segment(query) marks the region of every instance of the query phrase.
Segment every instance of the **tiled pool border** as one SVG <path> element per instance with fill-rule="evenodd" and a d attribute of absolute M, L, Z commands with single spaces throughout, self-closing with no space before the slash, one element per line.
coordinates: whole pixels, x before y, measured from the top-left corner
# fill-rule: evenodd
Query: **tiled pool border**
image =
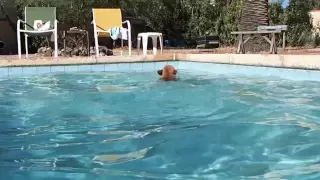
<path fill-rule="evenodd" d="M 199 74 L 207 75 L 208 74 L 229 75 L 254 76 L 266 77 L 267 76 L 278 77 L 286 79 L 304 81 L 320 81 L 320 71 L 301 69 L 292 69 L 282 68 L 268 67 L 250 66 L 230 64 L 208 63 L 184 61 L 180 61 L 178 68 L 181 70 L 192 72 Z"/>
<path fill-rule="evenodd" d="M 226 64 L 243 65 L 248 66 L 269 67 L 282 68 L 297 69 L 320 70 L 320 55 L 281 55 L 259 54 L 211 54 L 213 55 L 207 54 L 187 54 L 185 55 L 181 55 L 177 56 L 179 60 L 184 60 L 194 62 L 202 62 L 213 63 Z"/>
<path fill-rule="evenodd" d="M 69 65 L 92 64 L 101 64 L 124 63 L 149 62 L 166 61 L 174 60 L 183 61 L 206 62 L 210 63 L 231 64 L 254 66 L 273 67 L 287 68 L 304 69 L 311 69 L 320 70 L 320 55 L 276 55 L 254 54 L 184 54 L 175 53 L 171 54 L 164 54 L 141 56 L 109 56 L 97 58 L 93 57 L 77 57 L 52 59 L 52 58 L 24 59 L 19 60 L 17 59 L 1 59 L 0 55 L 0 67 L 41 66 L 50 66 Z"/>
<path fill-rule="evenodd" d="M 51 66 L 22 67 L 0 67 L 0 79 L 6 79 L 16 77 L 25 77 L 34 75 L 38 75 L 52 73 L 75 72 L 108 72 L 106 71 L 115 72 L 156 72 L 156 70 L 161 69 L 164 65 L 169 64 L 174 66 L 180 71 L 185 71 L 192 72 L 198 74 L 228 74 L 254 76 L 271 76 L 294 80 L 320 81 L 320 71 L 311 70 L 291 69 L 282 68 L 264 67 L 260 67 L 237 65 L 230 64 L 208 63 L 197 62 L 183 61 L 164 61 L 160 62 L 131 63 L 94 64 L 90 65 L 73 65 Z"/>
<path fill-rule="evenodd" d="M 281 55 L 241 54 L 163 54 L 161 55 L 138 56 L 126 57 L 116 56 L 97 59 L 93 58 L 64 58 L 56 60 L 41 59 L 39 60 L 25 60 L 27 59 L 9 61 L 0 63 L 0 79 L 16 76 L 21 76 L 36 75 L 48 73 L 68 72 L 109 71 L 120 71 L 124 72 L 141 71 L 154 71 L 161 68 L 166 64 L 173 64 L 177 69 L 189 71 L 195 70 L 201 73 L 232 74 L 238 74 L 260 76 L 276 76 L 289 79 L 320 81 L 320 55 Z"/>
<path fill-rule="evenodd" d="M 128 63 L 129 63 L 169 61 L 174 60 L 183 61 L 202 62 L 224 64 L 231 64 L 252 66 L 267 67 L 289 68 L 294 69 L 303 69 L 320 70 L 320 55 L 275 55 L 253 54 L 183 54 L 175 53 L 171 54 L 166 54 L 153 55 L 141 56 L 110 56 L 97 58 L 93 57 L 81 57 L 61 58 L 55 59 L 49 58 L 27 59 L 15 60 L 11 59 L 7 60 L 0 57 L 0 67 L 6 67 L 45 66 L 87 65 L 98 64 Z"/>
<path fill-rule="evenodd" d="M 108 71 L 113 72 L 135 72 L 154 71 L 162 68 L 165 64 L 170 64 L 178 68 L 178 61 L 162 61 L 160 62 L 156 62 L 134 63 L 122 63 L 100 64 L 96 64 L 74 65 L 66 65 L 44 66 L 38 66 L 30 67 L 32 66 L 16 67 L 0 67 L 0 78 L 9 78 L 19 76 L 23 76 L 38 75 L 52 73 L 75 72 L 104 72 Z"/>

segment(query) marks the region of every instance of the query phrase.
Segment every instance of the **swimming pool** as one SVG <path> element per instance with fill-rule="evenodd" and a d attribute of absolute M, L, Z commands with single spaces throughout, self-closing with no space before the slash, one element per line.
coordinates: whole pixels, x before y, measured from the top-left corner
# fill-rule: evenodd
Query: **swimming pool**
<path fill-rule="evenodd" d="M 92 72 L 54 73 L 25 77 L 17 77 L 2 80 L 0 90 L 0 140 L 0 171 L 4 179 L 117 179 L 121 180 L 132 179 L 270 179 L 274 178 L 307 179 L 320 179 L 319 150 L 320 146 L 319 129 L 320 82 L 310 81 L 296 81 L 272 77 L 226 74 L 190 73 L 190 71 L 179 71 L 180 80 L 176 82 L 158 82 L 156 72 Z"/>

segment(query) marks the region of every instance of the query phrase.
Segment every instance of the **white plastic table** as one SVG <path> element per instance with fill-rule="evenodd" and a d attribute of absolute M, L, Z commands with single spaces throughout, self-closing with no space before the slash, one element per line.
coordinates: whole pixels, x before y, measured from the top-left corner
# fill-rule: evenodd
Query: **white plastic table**
<path fill-rule="evenodd" d="M 139 33 L 138 36 L 138 42 L 137 46 L 138 54 L 139 54 L 141 39 L 142 37 L 142 41 L 143 55 L 147 55 L 148 39 L 150 37 L 152 38 L 153 44 L 153 54 L 156 55 L 157 53 L 157 40 L 159 37 L 161 52 L 162 55 L 163 51 L 163 38 L 162 33 L 154 32 L 146 32 L 144 33 Z"/>

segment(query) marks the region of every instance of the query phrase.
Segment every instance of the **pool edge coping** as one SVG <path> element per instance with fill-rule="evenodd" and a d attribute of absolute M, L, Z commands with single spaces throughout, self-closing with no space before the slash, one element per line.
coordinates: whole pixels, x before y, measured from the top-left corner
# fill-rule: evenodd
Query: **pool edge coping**
<path fill-rule="evenodd" d="M 54 59 L 52 58 L 24 59 L 9 59 L 0 61 L 0 68 L 15 67 L 28 67 L 51 66 L 63 66 L 82 65 L 109 64 L 132 63 L 147 63 L 152 62 L 173 61 L 185 61 L 203 63 L 207 63 L 226 64 L 261 67 L 284 68 L 292 69 L 315 70 L 320 70 L 320 55 L 276 55 L 254 54 L 195 54 L 169 53 L 164 54 L 141 56 L 107 56 L 98 58 L 94 57 L 75 57 Z"/>

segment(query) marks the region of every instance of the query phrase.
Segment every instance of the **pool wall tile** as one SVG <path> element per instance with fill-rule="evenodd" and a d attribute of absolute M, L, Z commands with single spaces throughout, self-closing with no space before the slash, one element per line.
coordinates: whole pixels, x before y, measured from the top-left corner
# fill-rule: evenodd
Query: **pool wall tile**
<path fill-rule="evenodd" d="M 181 70 L 190 71 L 195 70 L 198 72 L 206 72 L 212 74 L 235 74 L 251 76 L 277 76 L 285 79 L 296 80 L 320 81 L 320 71 L 305 70 L 297 69 L 290 69 L 278 68 L 268 67 L 246 66 L 241 65 L 219 64 L 208 63 L 190 62 L 180 62 L 179 65 L 179 69 Z"/>
<path fill-rule="evenodd" d="M 116 64 L 105 64 L 105 71 L 118 71 L 118 65 Z"/>
<path fill-rule="evenodd" d="M 78 72 L 78 66 L 65 66 L 65 72 Z"/>
<path fill-rule="evenodd" d="M 37 72 L 37 67 L 23 67 L 22 70 L 22 75 L 24 76 L 35 75 L 39 74 Z"/>
<path fill-rule="evenodd" d="M 94 71 L 97 72 L 110 71 L 133 72 L 148 72 L 155 71 L 162 68 L 167 64 L 172 65 L 177 69 L 179 69 L 179 61 L 169 61 L 167 62 L 154 62 L 134 63 L 130 63 L 108 64 L 85 65 L 77 65 L 55 66 L 49 66 L 27 67 L 8 67 L 0 68 L 0 77 L 6 78 L 9 76 L 24 76 L 44 74 L 50 73 L 67 72 Z"/>
<path fill-rule="evenodd" d="M 142 63 L 143 72 L 144 71 L 146 72 L 155 71 L 155 66 L 154 62 L 149 62 L 151 63 Z"/>
<path fill-rule="evenodd" d="M 262 67 L 251 66 L 235 65 L 225 64 L 205 63 L 197 62 L 179 61 L 169 61 L 165 62 L 156 62 L 134 63 L 105 64 L 89 65 L 54 66 L 32 67 L 6 67 L 0 68 L 0 78 L 6 78 L 14 76 L 21 76 L 36 75 L 48 73 L 61 72 L 95 71 L 99 72 L 108 71 L 135 72 L 141 71 L 148 72 L 155 71 L 162 68 L 167 64 L 172 65 L 178 70 L 189 71 L 196 71 L 196 73 L 207 74 L 235 74 L 251 76 L 276 76 L 287 79 L 295 80 L 299 80 L 320 81 L 320 71 L 305 70 L 297 69 L 286 69 L 282 68 Z"/>
<path fill-rule="evenodd" d="M 168 62 L 157 62 L 153 63 L 155 64 L 155 70 L 157 70 L 162 69 L 166 64 L 167 66 Z"/>
<path fill-rule="evenodd" d="M 22 68 L 23 67 L 11 67 L 9 68 L 8 69 L 8 76 L 10 77 L 15 76 L 19 76 L 23 75 Z"/>
<path fill-rule="evenodd" d="M 117 71 L 124 72 L 130 72 L 131 71 L 130 68 L 130 63 L 121 63 L 117 64 Z"/>
<path fill-rule="evenodd" d="M 37 74 L 46 74 L 51 72 L 51 67 L 50 66 L 46 66 L 40 67 L 42 66 L 38 67 L 37 68 Z"/>
<path fill-rule="evenodd" d="M 213 66 L 210 67 L 207 63 L 201 63 L 185 62 L 179 62 L 179 69 L 186 70 L 196 70 L 200 72 L 210 72 L 210 68 L 212 72 L 213 69 L 215 67 Z"/>
<path fill-rule="evenodd" d="M 311 71 L 306 70 L 302 70 L 288 69 L 280 69 L 279 67 L 277 75 L 287 79 L 304 80 L 307 78 L 309 80 L 313 79 L 311 75 L 316 73 Z M 319 72 L 318 74 L 318 79 L 319 77 Z"/>
<path fill-rule="evenodd" d="M 78 67 L 78 71 L 81 72 L 91 72 L 92 70 L 92 65 L 79 65 Z"/>
<path fill-rule="evenodd" d="M 97 72 L 104 72 L 105 70 L 105 65 L 103 64 L 100 64 L 96 65 L 92 65 L 92 71 Z"/>
<path fill-rule="evenodd" d="M 8 76 L 8 68 L 0 68 L 0 78 L 7 78 Z"/>
<path fill-rule="evenodd" d="M 179 69 L 179 61 L 168 61 L 167 64 L 170 65 L 174 66 L 176 69 Z"/>
<path fill-rule="evenodd" d="M 308 79 L 312 81 L 319 81 L 320 79 L 320 72 L 316 73 L 312 72 L 308 72 Z"/>
<path fill-rule="evenodd" d="M 129 63 L 129 67 L 130 71 L 136 72 L 140 72 L 144 70 L 143 67 L 143 63 Z"/>
<path fill-rule="evenodd" d="M 65 70 L 65 66 L 52 66 L 51 65 L 50 70 L 51 73 L 64 72 Z"/>

